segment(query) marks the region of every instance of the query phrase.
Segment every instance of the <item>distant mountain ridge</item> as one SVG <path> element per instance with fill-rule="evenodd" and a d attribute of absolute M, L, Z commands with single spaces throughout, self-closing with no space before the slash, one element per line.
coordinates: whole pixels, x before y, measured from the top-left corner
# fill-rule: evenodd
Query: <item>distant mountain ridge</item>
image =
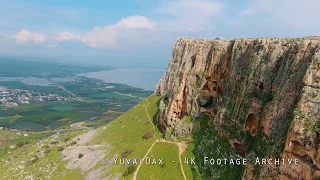
<path fill-rule="evenodd" d="M 34 61 L 15 59 L 14 58 L 0 57 L 0 77 L 2 76 L 7 77 L 14 76 L 12 77 L 21 76 L 31 76 L 36 75 L 40 73 L 52 73 L 52 74 L 56 73 L 61 75 L 66 74 L 89 72 L 107 70 L 112 69 L 109 67 L 89 66 L 71 65 L 54 62 L 40 61 Z"/>

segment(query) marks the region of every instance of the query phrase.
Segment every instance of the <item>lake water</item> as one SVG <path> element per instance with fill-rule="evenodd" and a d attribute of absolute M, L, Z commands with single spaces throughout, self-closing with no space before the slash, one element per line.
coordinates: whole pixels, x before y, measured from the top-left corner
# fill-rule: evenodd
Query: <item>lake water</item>
<path fill-rule="evenodd" d="M 83 73 L 76 74 L 79 76 L 83 76 L 91 78 L 95 78 L 103 80 L 107 82 L 116 83 L 123 83 L 132 86 L 145 89 L 148 90 L 154 90 L 156 85 L 165 72 L 165 70 L 163 69 L 111 69 L 113 70 L 95 72 Z"/>
<path fill-rule="evenodd" d="M 155 87 L 159 80 L 163 75 L 166 71 L 163 69 L 111 69 L 113 70 L 95 72 L 81 73 L 77 74 L 78 76 L 82 76 L 104 80 L 104 81 L 114 83 L 121 83 L 140 88 L 148 90 L 154 90 Z M 0 77 L 0 81 L 20 81 L 25 84 L 30 85 L 49 86 L 53 85 L 45 78 L 31 77 Z M 50 78 L 56 82 L 69 82 L 74 81 L 75 78 Z"/>

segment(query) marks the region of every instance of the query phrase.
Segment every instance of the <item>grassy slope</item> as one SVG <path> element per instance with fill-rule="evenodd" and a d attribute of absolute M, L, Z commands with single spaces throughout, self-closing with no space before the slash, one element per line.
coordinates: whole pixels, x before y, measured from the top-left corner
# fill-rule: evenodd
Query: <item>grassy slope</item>
<path fill-rule="evenodd" d="M 163 159 L 164 167 L 162 167 L 158 164 L 154 165 L 142 165 L 137 177 L 137 179 L 173 179 L 183 179 L 183 176 L 180 168 L 178 154 L 179 153 L 178 146 L 174 144 L 159 142 L 154 146 L 152 150 L 148 156 L 152 159 L 154 158 L 158 160 L 159 159 Z"/>
<path fill-rule="evenodd" d="M 188 180 L 195 179 L 193 178 L 194 176 L 193 172 L 192 167 L 194 168 L 198 168 L 197 167 L 196 165 L 192 165 L 190 162 L 191 158 L 195 156 L 193 152 L 195 147 L 194 148 L 194 144 L 190 143 L 186 145 L 188 146 L 187 147 L 185 151 L 181 156 L 184 171 L 186 176 Z M 188 163 L 185 163 L 185 160 L 188 160 Z M 198 177 L 198 179 L 202 179 L 200 178 Z M 197 174 L 197 172 L 194 173 Z"/>
<path fill-rule="evenodd" d="M 58 136 L 59 145 L 50 145 L 53 138 L 46 139 L 42 141 L 33 141 L 28 144 L 16 149 L 3 151 L 4 152 L 1 156 L 3 166 L 0 166 L 0 172 L 4 172 L 1 178 L 10 179 L 25 178 L 29 175 L 38 176 L 39 178 L 62 179 L 67 179 L 71 177 L 78 179 L 82 179 L 83 177 L 79 169 L 67 170 L 66 168 L 67 161 L 62 161 L 63 158 L 60 152 L 57 151 L 57 146 L 65 146 L 69 142 L 63 142 L 62 138 L 65 136 L 74 137 L 82 132 L 78 132 L 76 133 Z M 120 154 L 127 149 L 134 149 L 135 151 L 126 158 L 139 157 L 143 157 L 155 139 L 152 137 L 147 140 L 143 139 L 143 135 L 148 131 L 153 131 L 153 125 L 149 122 L 145 112 L 146 101 L 144 100 L 138 105 L 105 126 L 106 128 L 101 127 L 92 143 L 93 144 L 106 144 L 110 145 L 108 149 L 108 157 L 110 158 L 116 154 Z M 50 148 L 52 151 L 44 156 L 39 158 L 39 160 L 30 166 L 20 169 L 19 166 L 21 167 L 34 155 L 38 155 L 45 150 L 42 146 L 49 144 Z M 160 98 L 156 96 L 152 96 L 148 98 L 150 105 L 148 110 L 151 117 L 155 116 L 158 109 L 156 105 Z M 125 166 L 115 165 L 110 167 L 110 170 L 105 172 L 105 177 L 109 174 L 122 174 L 125 170 Z M 35 107 L 27 107 L 19 110 L 24 113 Z M 162 136 L 158 131 L 156 136 Z M 96 169 L 103 164 L 97 164 Z M 9 132 L 11 135 L 16 137 L 14 133 Z M 129 175 L 126 179 L 131 179 Z M 49 177 L 45 175 L 50 174 Z"/>
<path fill-rule="evenodd" d="M 142 102 L 119 117 L 106 125 L 99 128 L 91 144 L 108 144 L 107 149 L 108 154 L 105 159 L 99 162 L 92 170 L 98 169 L 106 166 L 106 160 L 112 160 L 114 156 L 121 158 L 121 153 L 130 149 L 134 150 L 127 158 L 142 158 L 155 140 L 155 138 L 143 139 L 143 135 L 149 131 L 154 132 L 157 138 L 161 138 L 161 133 L 157 130 L 155 131 L 146 114 L 145 108 L 147 104 L 147 100 L 143 100 Z M 29 160 L 32 155 L 37 154 L 44 151 L 43 145 L 50 144 L 51 138 L 40 141 L 35 141 L 14 150 L 8 150 L 5 154 L 1 155 L 3 166 L 0 166 L 0 172 L 5 172 L 0 178 L 10 179 L 9 176 L 13 179 L 24 179 L 30 174 L 39 176 L 39 178 L 52 179 L 82 179 L 88 173 L 81 175 L 80 169 L 69 170 L 65 169 L 67 162 L 62 160 L 63 158 L 60 152 L 57 151 L 57 146 L 64 146 L 71 142 L 63 142 L 62 138 L 66 136 L 73 137 L 82 133 L 81 131 L 56 137 L 60 144 L 54 145 L 50 145 L 51 152 L 42 157 L 32 165 L 20 170 L 19 165 L 24 165 Z M 165 179 L 181 179 L 182 175 L 179 164 L 178 155 L 178 149 L 177 145 L 173 144 L 158 142 L 154 147 L 148 156 L 158 158 L 164 158 L 165 168 L 159 165 L 153 166 L 142 166 L 138 174 L 138 179 L 143 179 L 157 176 L 165 171 Z M 102 170 L 102 177 L 111 177 L 117 175 L 122 179 L 131 179 L 133 174 L 126 177 L 121 176 L 126 169 L 125 165 L 116 165 L 112 164 Z M 147 109 L 150 117 L 155 119 L 158 109 L 158 103 L 161 97 L 153 95 L 148 97 L 149 105 Z M 192 174 L 190 166 L 183 164 L 187 179 L 192 179 Z M 193 156 L 187 148 L 187 152 L 183 153 L 182 162 L 185 156 Z M 164 175 L 159 178 L 163 179 Z M 171 163 L 174 159 L 175 163 Z"/>
<path fill-rule="evenodd" d="M 36 179 L 71 179 L 67 177 L 73 177 L 73 179 L 83 179 L 79 169 L 69 170 L 65 168 L 68 161 L 63 161 L 62 155 L 57 149 L 58 146 L 65 146 L 71 142 L 69 141 L 64 141 L 63 138 L 67 137 L 71 138 L 83 133 L 85 131 L 76 131 L 56 137 L 51 137 L 40 141 L 33 139 L 27 144 L 21 147 L 14 149 L 9 149 L 0 151 L 0 162 L 1 164 L 0 169 L 1 175 L 0 179 L 4 179 L 8 180 L 13 179 L 27 179 L 28 176 L 36 177 Z M 35 154 L 38 158 L 37 161 L 27 166 L 26 165 Z M 59 143 L 53 145 L 49 143 L 53 140 L 57 140 Z M 47 149 L 51 149 L 51 152 L 47 153 L 43 153 Z M 44 145 L 48 145 L 50 147 L 45 149 Z"/>
<path fill-rule="evenodd" d="M 10 141 L 17 139 L 18 135 L 15 133 L 11 131 L 5 130 L 0 130 L 0 150 L 1 150 L 9 145 Z"/>
<path fill-rule="evenodd" d="M 112 159 L 116 154 L 120 159 L 121 153 L 127 150 L 134 150 L 127 158 L 133 158 L 135 157 L 142 158 L 149 148 L 155 139 L 152 137 L 147 140 L 143 139 L 144 134 L 148 131 L 154 132 L 153 125 L 149 122 L 145 111 L 145 107 L 147 104 L 146 100 L 143 100 L 142 102 L 125 113 L 118 118 L 99 129 L 96 135 L 91 144 L 107 144 L 109 145 L 107 158 Z M 158 109 L 157 104 L 161 97 L 153 95 L 148 98 L 150 104 L 148 109 L 150 117 L 154 117 Z M 114 174 L 122 175 L 126 168 L 122 165 L 113 165 L 113 164 L 107 168 L 110 170 L 104 173 L 105 177 L 111 174 L 116 175 Z M 125 179 L 131 179 L 132 175 L 125 177 Z M 160 132 L 156 132 L 156 136 L 161 136 Z M 103 164 L 98 164 L 96 168 L 97 168 Z"/>

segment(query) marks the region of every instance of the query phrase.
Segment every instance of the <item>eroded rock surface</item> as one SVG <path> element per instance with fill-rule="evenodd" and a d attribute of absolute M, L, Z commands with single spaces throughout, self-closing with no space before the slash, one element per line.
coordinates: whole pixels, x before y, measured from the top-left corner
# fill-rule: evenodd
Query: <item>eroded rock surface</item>
<path fill-rule="evenodd" d="M 173 49 L 172 58 L 165 74 L 160 80 L 154 93 L 165 96 L 160 103 L 159 121 L 163 131 L 174 128 L 184 116 L 190 115 L 194 118 L 206 115 L 215 123 L 212 131 L 216 131 L 220 135 L 230 140 L 230 148 L 237 149 L 242 156 L 257 157 L 299 158 L 299 165 L 284 165 L 273 167 L 265 166 L 261 167 L 256 171 L 257 167 L 248 166 L 243 173 L 243 179 L 261 179 L 265 178 L 284 179 L 307 179 L 320 177 L 320 151 L 319 147 L 320 116 L 320 37 L 307 37 L 298 39 L 280 38 L 245 39 L 225 40 L 205 40 L 189 38 L 179 39 Z"/>

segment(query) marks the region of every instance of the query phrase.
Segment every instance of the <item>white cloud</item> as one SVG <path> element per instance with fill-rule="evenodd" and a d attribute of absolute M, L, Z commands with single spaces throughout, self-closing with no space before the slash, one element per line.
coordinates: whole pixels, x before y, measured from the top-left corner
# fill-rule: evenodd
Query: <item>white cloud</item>
<path fill-rule="evenodd" d="M 193 16 L 199 14 L 210 16 L 214 16 L 218 15 L 220 11 L 223 7 L 223 4 L 218 2 L 206 0 L 180 0 L 178 1 L 169 2 L 162 7 L 162 12 L 168 14 L 181 17 L 189 16 Z"/>
<path fill-rule="evenodd" d="M 122 19 L 115 25 L 112 27 L 117 28 L 133 29 L 140 28 L 145 28 L 150 29 L 155 27 L 155 24 L 147 19 L 146 17 L 137 15 L 135 16 L 130 16 Z"/>
<path fill-rule="evenodd" d="M 320 30 L 319 12 L 320 2 L 319 0 L 303 0 L 305 1 L 297 0 L 252 0 L 249 6 L 250 7 L 242 12 L 238 15 L 254 16 L 258 13 L 263 16 L 264 20 L 268 20 L 267 24 L 271 22 L 275 24 L 279 24 L 279 26 L 289 26 L 293 28 L 298 28 L 300 33 L 312 33 L 319 34 Z M 291 29 L 286 29 L 289 31 Z"/>
<path fill-rule="evenodd" d="M 14 35 L 14 39 L 15 38 L 17 43 L 22 44 L 24 44 L 28 42 L 33 42 L 39 44 L 43 43 L 47 38 L 44 34 L 40 33 L 33 33 L 27 30 L 28 29 L 23 29 L 18 32 L 18 33 Z"/>
<path fill-rule="evenodd" d="M 61 41 L 83 41 L 83 37 L 79 35 L 68 32 L 64 31 L 66 32 L 60 32 L 58 36 L 54 38 L 56 39 L 54 40 Z"/>
<path fill-rule="evenodd" d="M 50 44 L 47 46 L 49 49 L 53 49 L 57 47 L 57 44 Z"/>
<path fill-rule="evenodd" d="M 257 13 L 257 9 L 251 8 L 247 8 L 249 9 L 246 9 L 242 11 L 241 11 L 239 15 L 242 16 L 249 16 L 254 14 Z"/>
<path fill-rule="evenodd" d="M 55 40 L 60 41 L 78 41 L 95 48 L 109 48 L 116 49 L 118 44 L 119 39 L 123 37 L 128 37 L 128 34 L 131 34 L 140 30 L 151 29 L 155 28 L 155 24 L 143 16 L 135 15 L 137 16 L 130 16 L 122 19 L 117 23 L 113 25 L 109 25 L 104 27 L 96 27 L 91 31 L 83 35 L 81 35 L 65 31 L 66 32 L 60 32 L 56 38 L 55 36 Z M 142 36 L 144 35 L 139 34 Z"/>
<path fill-rule="evenodd" d="M 202 30 L 206 28 L 211 26 L 215 17 L 219 16 L 220 12 L 224 8 L 224 4 L 215 1 L 203 0 L 179 0 L 177 1 L 168 2 L 162 4 L 158 10 L 160 13 L 171 16 L 173 17 L 169 20 L 163 20 L 161 25 L 169 29 L 180 30 L 197 31 Z"/>

